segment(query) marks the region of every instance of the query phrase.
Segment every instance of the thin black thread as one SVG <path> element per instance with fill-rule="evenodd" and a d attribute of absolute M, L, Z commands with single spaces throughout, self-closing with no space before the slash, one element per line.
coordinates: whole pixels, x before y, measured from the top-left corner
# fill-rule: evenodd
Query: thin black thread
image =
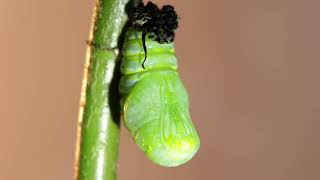
<path fill-rule="evenodd" d="M 145 65 L 144 65 L 146 61 L 147 57 L 147 51 L 145 39 L 146 35 L 146 31 L 143 31 L 142 34 L 142 39 L 143 47 L 145 55 L 145 56 L 144 60 L 142 64 L 143 69 L 145 69 Z"/>

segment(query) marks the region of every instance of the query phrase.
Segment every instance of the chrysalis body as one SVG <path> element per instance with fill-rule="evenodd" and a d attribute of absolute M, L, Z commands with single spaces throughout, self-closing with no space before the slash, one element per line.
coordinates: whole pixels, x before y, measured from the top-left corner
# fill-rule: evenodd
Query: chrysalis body
<path fill-rule="evenodd" d="M 141 31 L 130 29 L 126 35 L 122 53 L 123 57 L 121 67 L 122 77 L 120 83 L 120 91 L 122 98 L 122 107 L 125 125 L 133 137 L 136 143 L 145 153 L 151 160 L 157 164 L 168 167 L 175 166 L 185 163 L 193 157 L 199 148 L 200 144 L 200 140 L 192 123 L 189 113 L 189 107 L 188 96 L 177 72 L 177 63 L 173 43 L 161 44 L 147 37 L 145 41 L 147 49 L 147 58 L 145 62 L 145 70 L 142 65 L 145 55 L 141 38 Z"/>

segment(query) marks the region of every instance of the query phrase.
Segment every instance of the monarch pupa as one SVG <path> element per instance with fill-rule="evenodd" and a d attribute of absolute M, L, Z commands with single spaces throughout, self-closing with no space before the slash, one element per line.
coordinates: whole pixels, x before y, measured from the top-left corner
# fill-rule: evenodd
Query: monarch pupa
<path fill-rule="evenodd" d="M 188 96 L 177 72 L 177 65 L 174 47 L 174 43 L 170 42 L 173 38 L 168 41 L 159 42 L 154 39 L 157 34 L 131 27 L 126 34 L 122 52 L 122 62 L 121 67 L 122 77 L 120 83 L 120 93 L 122 97 L 122 108 L 125 125 L 133 137 L 136 143 L 145 153 L 151 160 L 157 164 L 168 167 L 181 165 L 191 159 L 199 149 L 200 141 L 192 122 L 189 113 L 189 107 Z M 145 9 L 154 4 L 150 3 L 145 6 L 140 6 Z M 161 13 L 165 6 L 162 9 L 152 13 Z M 147 33 L 144 40 L 143 36 L 143 31 Z M 144 64 L 144 57 L 147 57 Z"/>

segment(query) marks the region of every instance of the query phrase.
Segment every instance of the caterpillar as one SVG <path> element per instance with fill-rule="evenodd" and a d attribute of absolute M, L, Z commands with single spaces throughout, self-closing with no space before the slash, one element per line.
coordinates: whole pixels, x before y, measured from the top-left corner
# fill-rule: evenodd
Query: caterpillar
<path fill-rule="evenodd" d="M 199 137 L 192 123 L 189 111 L 189 106 L 188 95 L 184 87 L 177 71 L 177 61 L 174 48 L 174 31 L 177 27 L 177 16 L 172 6 L 168 5 L 164 6 L 160 9 L 150 1 L 146 6 L 140 5 L 136 10 L 133 16 L 132 25 L 126 33 L 122 51 L 122 61 L 120 69 L 122 74 L 119 87 L 124 123 L 132 136 L 136 143 L 154 163 L 167 167 L 178 166 L 188 161 L 195 155 L 199 148 L 200 144 Z M 159 25 L 159 21 L 163 23 Z M 152 29 L 151 27 L 157 27 Z"/>

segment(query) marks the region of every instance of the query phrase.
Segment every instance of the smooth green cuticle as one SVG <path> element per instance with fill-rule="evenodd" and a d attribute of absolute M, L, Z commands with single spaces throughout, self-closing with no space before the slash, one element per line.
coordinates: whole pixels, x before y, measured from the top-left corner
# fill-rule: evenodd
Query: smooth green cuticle
<path fill-rule="evenodd" d="M 130 132 L 136 143 L 144 152 L 150 160 L 159 165 L 167 167 L 171 167 L 178 166 L 187 162 L 195 155 L 200 146 L 200 140 L 192 123 L 189 113 L 189 105 L 187 93 L 177 72 L 177 63 L 173 43 L 167 44 L 160 44 L 146 37 L 146 44 L 148 56 L 145 64 L 147 69 L 143 69 L 141 64 L 144 57 L 144 52 L 141 40 L 141 32 L 133 31 L 131 28 L 127 33 L 122 52 L 123 57 L 122 61 L 121 70 L 123 75 L 120 84 L 120 91 L 122 98 L 123 110 L 125 125 Z"/>

